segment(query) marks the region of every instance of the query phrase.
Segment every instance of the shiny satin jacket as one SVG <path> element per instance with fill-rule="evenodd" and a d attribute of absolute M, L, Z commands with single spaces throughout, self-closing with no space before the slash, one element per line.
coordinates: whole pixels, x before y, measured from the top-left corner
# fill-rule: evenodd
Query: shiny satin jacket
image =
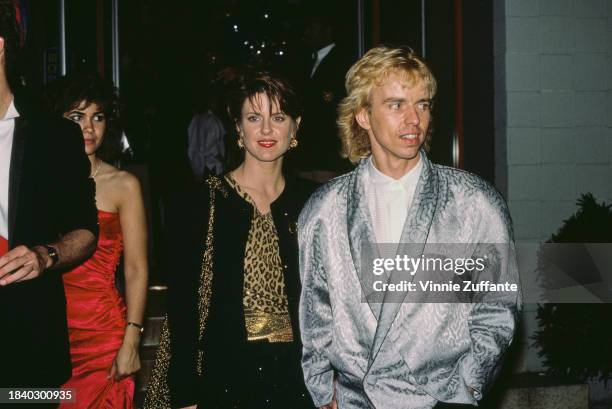
<path fill-rule="evenodd" d="M 365 194 L 367 161 L 363 160 L 353 172 L 334 179 L 316 191 L 303 209 L 298 223 L 302 288 L 299 312 L 303 351 L 302 364 L 307 387 L 317 407 L 331 403 L 335 376 L 336 397 L 340 408 L 382 408 L 386 409 L 431 408 L 439 401 L 469 404 L 476 404 L 499 370 L 502 356 L 512 340 L 521 303 L 520 290 L 503 297 L 487 293 L 476 303 L 417 303 L 405 292 L 403 302 L 366 302 L 362 297 L 365 279 L 360 274 L 362 245 L 376 242 Z M 417 244 L 416 258 L 432 243 L 466 243 L 471 250 L 494 242 L 505 248 L 490 266 L 499 282 L 519 282 L 510 219 L 505 201 L 493 187 L 478 177 L 467 172 L 434 164 L 421 152 L 423 167 L 412 204 L 405 222 L 400 242 Z"/>

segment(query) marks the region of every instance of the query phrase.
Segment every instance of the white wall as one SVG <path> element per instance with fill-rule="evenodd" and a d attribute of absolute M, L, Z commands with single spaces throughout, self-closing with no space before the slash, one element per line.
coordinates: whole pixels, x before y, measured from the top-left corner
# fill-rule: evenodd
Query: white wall
<path fill-rule="evenodd" d="M 576 209 L 575 203 L 581 193 L 592 192 L 598 200 L 612 201 L 612 0 L 495 0 L 495 59 L 496 163 L 496 184 L 506 195 L 515 226 L 515 239 L 520 242 L 537 242 L 547 240 Z M 526 305 L 523 323 L 526 333 L 521 341 L 526 355 L 519 369 L 536 371 L 541 369 L 540 361 L 528 338 L 536 328 L 534 306 Z"/>

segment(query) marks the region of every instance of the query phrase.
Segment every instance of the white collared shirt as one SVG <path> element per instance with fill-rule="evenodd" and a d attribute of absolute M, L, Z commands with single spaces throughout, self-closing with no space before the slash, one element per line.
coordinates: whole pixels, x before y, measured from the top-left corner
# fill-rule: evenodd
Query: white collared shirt
<path fill-rule="evenodd" d="M 335 43 L 332 43 L 320 49 L 315 53 L 317 53 L 317 57 L 312 69 L 310 77 L 312 78 L 314 75 L 318 67 L 322 61 L 331 51 L 335 45 Z"/>
<path fill-rule="evenodd" d="M 416 165 L 407 173 L 397 180 L 380 172 L 375 166 L 371 156 L 368 160 L 366 190 L 368 205 L 372 220 L 375 237 L 378 243 L 399 243 L 404 225 L 411 205 L 422 168 L 422 162 L 420 158 Z"/>
<path fill-rule="evenodd" d="M 15 127 L 15 118 L 20 117 L 12 100 L 3 119 L 0 119 L 0 235 L 8 240 L 8 223 L 9 189 L 9 183 L 10 165 L 14 131 Z"/>

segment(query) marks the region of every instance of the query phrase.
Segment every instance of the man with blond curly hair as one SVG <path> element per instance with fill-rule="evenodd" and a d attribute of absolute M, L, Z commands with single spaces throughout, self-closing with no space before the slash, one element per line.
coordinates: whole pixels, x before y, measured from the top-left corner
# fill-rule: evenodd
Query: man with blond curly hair
<path fill-rule="evenodd" d="M 505 201 L 494 188 L 478 177 L 463 171 L 434 164 L 426 156 L 431 126 L 433 101 L 437 90 L 436 81 L 428 65 L 410 49 L 379 46 L 370 50 L 348 71 L 346 78 L 347 97 L 340 104 L 338 121 L 345 155 L 357 165 L 356 169 L 327 183 L 313 195 L 303 210 L 299 220 L 300 270 L 303 285 L 300 304 L 300 323 L 304 348 L 302 362 L 306 384 L 316 405 L 322 408 L 359 408 L 408 409 L 476 405 L 498 371 L 502 357 L 513 337 L 520 306 L 520 294 L 510 219 Z M 485 290 L 467 295 L 454 287 L 447 298 L 432 298 L 430 293 L 413 291 L 422 283 L 444 276 L 440 271 L 425 271 L 422 265 L 408 275 L 393 263 L 395 255 L 424 260 L 429 253 L 453 255 L 457 260 L 480 260 L 483 269 L 451 270 L 450 283 L 457 278 L 494 283 L 514 283 L 516 290 L 501 292 Z M 393 254 L 384 264 L 389 270 L 382 274 L 373 270 L 368 254 Z"/>

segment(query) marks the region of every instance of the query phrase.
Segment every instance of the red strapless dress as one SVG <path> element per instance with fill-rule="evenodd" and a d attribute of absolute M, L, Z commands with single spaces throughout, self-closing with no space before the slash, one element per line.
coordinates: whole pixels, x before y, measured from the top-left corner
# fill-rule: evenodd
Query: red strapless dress
<path fill-rule="evenodd" d="M 117 381 L 107 378 L 118 350 L 122 344 L 126 323 L 126 306 L 115 286 L 115 272 L 119 262 L 123 246 L 122 234 L 118 214 L 98 210 L 99 236 L 96 252 L 86 262 L 63 276 L 67 302 L 67 311 L 72 367 L 72 376 L 62 387 L 74 388 L 76 397 L 75 403 L 61 404 L 60 408 L 133 408 L 134 378 L 130 377 Z"/>
<path fill-rule="evenodd" d="M 8 252 L 8 241 L 2 236 L 0 236 L 0 257 Z"/>

